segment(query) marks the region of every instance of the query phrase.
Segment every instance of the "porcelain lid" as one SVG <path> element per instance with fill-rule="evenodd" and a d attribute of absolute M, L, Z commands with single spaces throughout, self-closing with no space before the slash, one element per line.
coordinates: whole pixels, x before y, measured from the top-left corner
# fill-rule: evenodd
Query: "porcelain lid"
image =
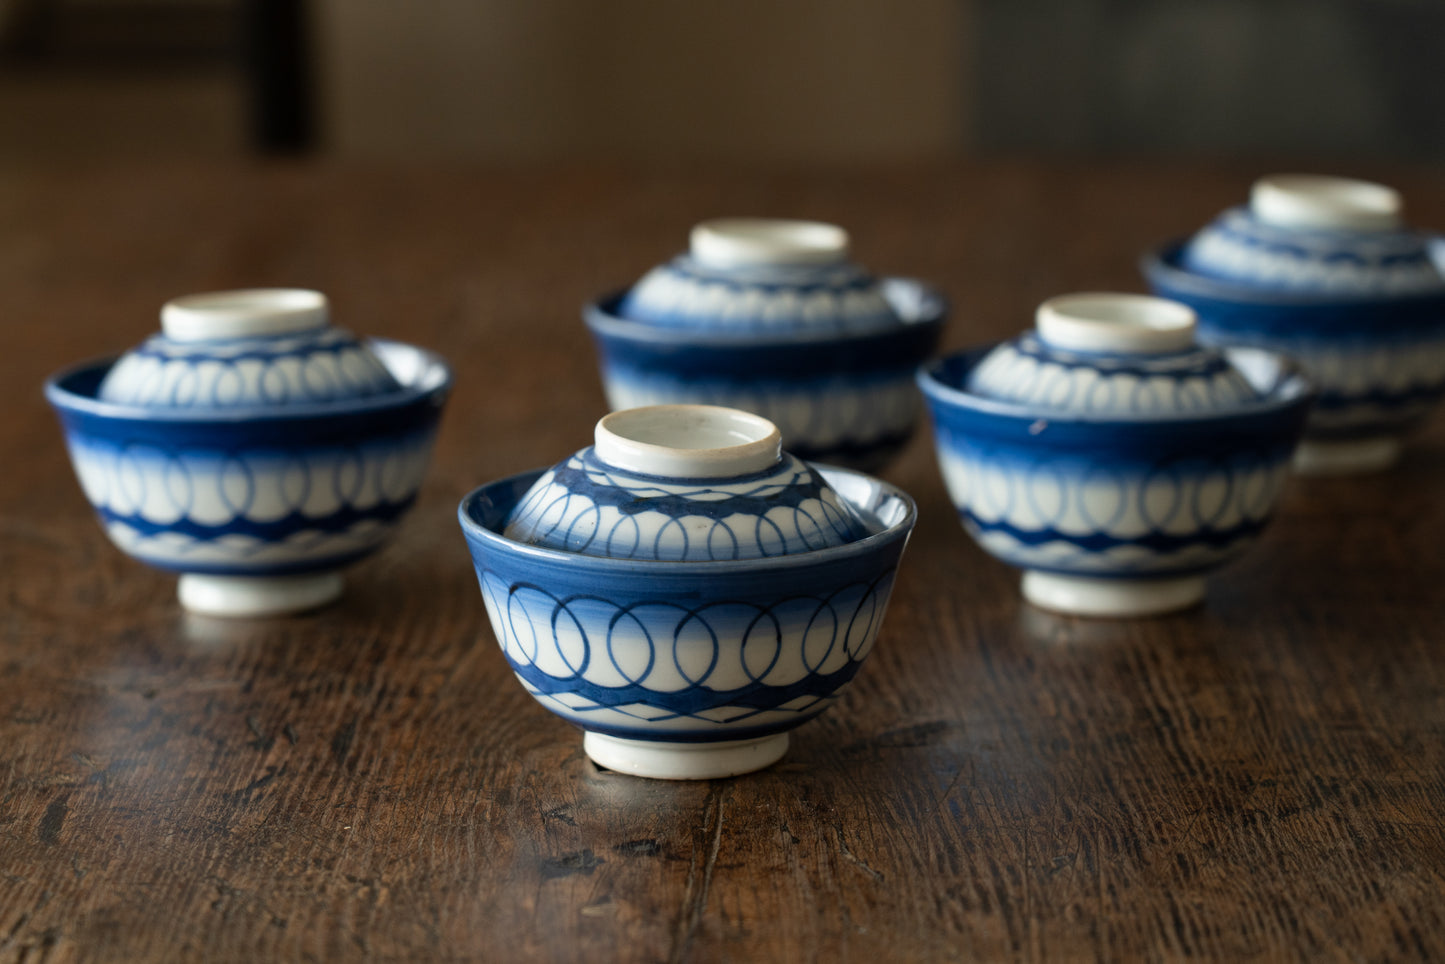
<path fill-rule="evenodd" d="M 1195 342 L 1196 316 L 1191 308 L 1177 302 L 1145 295 L 1114 293 L 1079 293 L 1049 299 L 1036 310 L 1036 328 L 994 348 L 972 369 L 965 387 L 974 394 L 1051 413 L 1106 417 L 1159 418 L 1226 410 L 1260 399 L 1259 391 L 1220 352 Z"/>
<path fill-rule="evenodd" d="M 1352 179 L 1308 174 L 1282 174 L 1262 178 L 1253 185 L 1248 205 L 1228 209 L 1189 240 L 1180 255 L 1184 269 L 1217 280 L 1274 291 L 1347 295 L 1410 295 L 1445 289 L 1445 277 L 1434 259 L 1430 236 L 1406 226 L 1400 193 L 1384 185 Z"/>
<path fill-rule="evenodd" d="M 97 393 L 103 401 L 162 409 L 274 409 L 367 398 L 401 391 L 401 385 L 371 349 L 347 331 L 329 325 L 329 303 L 322 293 L 304 289 L 246 289 L 184 296 L 168 302 L 161 310 L 162 331 L 118 359 L 102 382 Z"/>
<path fill-rule="evenodd" d="M 737 410 L 711 406 L 668 404 L 613 412 L 596 423 L 595 444 L 572 455 L 543 474 L 519 502 L 502 534 L 513 541 L 591 556 L 672 561 L 719 561 L 763 558 L 811 551 L 853 542 L 870 534 L 864 520 L 809 464 L 781 451 L 779 430 L 767 419 Z"/>
<path fill-rule="evenodd" d="M 703 222 L 692 228 L 689 251 L 650 271 L 621 300 L 617 313 L 627 319 L 664 327 L 718 331 L 867 331 L 900 324 L 899 314 L 885 296 L 879 281 L 849 259 L 850 240 L 844 228 L 820 222 L 758 218 L 722 218 Z"/>

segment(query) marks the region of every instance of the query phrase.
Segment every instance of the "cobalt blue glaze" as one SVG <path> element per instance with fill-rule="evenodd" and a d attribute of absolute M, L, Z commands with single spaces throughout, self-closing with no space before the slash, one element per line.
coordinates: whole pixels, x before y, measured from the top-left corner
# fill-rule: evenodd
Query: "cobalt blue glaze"
<path fill-rule="evenodd" d="M 594 339 L 609 400 L 614 409 L 666 403 L 699 403 L 741 408 L 767 417 L 782 429 L 785 448 L 802 458 L 870 470 L 883 464 L 911 437 L 918 405 L 912 372 L 936 348 L 946 313 L 946 302 L 937 291 L 919 282 L 903 279 L 884 280 L 883 291 L 899 316 L 892 326 L 855 332 L 806 332 L 795 328 L 778 332 L 703 330 L 663 326 L 630 319 L 619 313 L 624 291 L 584 307 L 584 317 Z"/>
<path fill-rule="evenodd" d="M 1205 572 L 1238 553 L 1264 529 L 1310 406 L 1310 387 L 1292 366 L 1278 357 L 1243 349 L 1228 354 L 1259 391 L 1260 399 L 1219 411 L 1150 417 L 1100 416 L 1048 411 L 969 392 L 969 373 L 994 349 L 991 344 L 925 365 L 917 375 L 932 417 L 939 464 L 963 525 L 983 547 L 1006 562 L 1029 570 L 1098 578 L 1163 578 Z"/>
<path fill-rule="evenodd" d="M 378 340 L 368 343 L 401 384 L 391 395 L 289 406 L 285 410 L 148 408 L 99 400 L 96 393 L 113 361 L 89 362 L 58 374 L 46 382 L 45 393 L 60 419 L 77 473 L 103 527 L 121 549 L 149 564 L 174 571 L 220 575 L 280 575 L 333 569 L 375 550 L 414 501 L 452 376 L 439 356 L 403 344 Z"/>
<path fill-rule="evenodd" d="M 730 741 L 789 730 L 823 711 L 857 671 L 873 644 L 915 515 L 912 500 L 898 489 L 846 470 L 823 469 L 824 476 L 868 523 L 870 534 L 855 542 L 788 556 L 737 561 L 668 562 L 588 556 L 516 542 L 500 534 L 519 502 L 544 472 L 535 471 L 483 486 L 461 500 L 459 518 L 497 639 L 518 678 L 541 704 L 588 731 L 665 743 Z"/>
<path fill-rule="evenodd" d="M 1209 278 L 1189 271 L 1180 258 L 1186 242 L 1177 240 L 1145 255 L 1140 268 L 1156 294 L 1190 305 L 1198 314 L 1201 333 L 1216 341 L 1235 336 L 1294 339 L 1302 343 L 1331 342 L 1344 337 L 1363 341 L 1404 341 L 1445 330 L 1445 289 L 1408 295 L 1312 295 L 1295 292 L 1265 290 Z"/>
<path fill-rule="evenodd" d="M 1400 435 L 1410 430 L 1445 393 L 1445 289 L 1412 294 L 1380 295 L 1323 294 L 1269 290 L 1221 281 L 1192 272 L 1182 263 L 1183 242 L 1174 242 L 1146 255 L 1140 266 L 1153 292 L 1189 305 L 1198 314 L 1200 340 L 1217 345 L 1245 345 L 1283 353 L 1299 360 L 1314 382 L 1319 398 L 1307 430 L 1308 438 L 1328 441 Z"/>

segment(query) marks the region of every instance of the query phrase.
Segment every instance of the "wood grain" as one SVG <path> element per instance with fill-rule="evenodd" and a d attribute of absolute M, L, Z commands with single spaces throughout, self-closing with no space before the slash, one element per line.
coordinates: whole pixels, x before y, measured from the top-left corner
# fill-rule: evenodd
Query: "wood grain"
<path fill-rule="evenodd" d="M 584 445 L 604 403 L 577 306 L 671 254 L 696 218 L 739 211 L 822 217 L 848 225 L 866 264 L 939 281 L 954 299 L 950 348 L 1019 330 L 1041 298 L 1074 289 L 1137 288 L 1135 254 L 1242 197 L 1254 170 L 996 163 L 948 169 L 794 174 L 616 170 L 492 171 L 277 165 L 0 171 L 0 572 L 0 961 L 494 960 L 501 961 L 1429 960 L 1445 956 L 1445 670 L 1445 427 L 1437 417 L 1395 471 L 1377 477 L 1292 483 L 1277 521 L 1256 551 L 1212 580 L 1207 605 L 1191 613 L 1132 623 L 1055 618 L 1020 603 L 1014 573 L 983 555 L 958 528 L 922 436 L 888 474 L 918 498 L 921 516 L 874 656 L 838 708 L 798 731 L 784 763 L 748 778 L 692 784 L 651 783 L 599 770 L 582 755 L 578 733 L 534 704 L 511 677 L 490 633 L 453 513 L 465 490 Z M 176 293 L 261 283 L 322 287 L 345 326 L 440 349 L 460 375 L 421 502 L 393 545 L 351 570 L 345 604 L 290 621 L 226 622 L 181 614 L 171 579 L 121 557 L 89 516 L 38 384 L 63 363 L 128 347 L 155 327 L 158 305 Z M 1402 186 L 1420 223 L 1445 225 L 1445 185 L 1433 171 L 1367 171 Z"/>

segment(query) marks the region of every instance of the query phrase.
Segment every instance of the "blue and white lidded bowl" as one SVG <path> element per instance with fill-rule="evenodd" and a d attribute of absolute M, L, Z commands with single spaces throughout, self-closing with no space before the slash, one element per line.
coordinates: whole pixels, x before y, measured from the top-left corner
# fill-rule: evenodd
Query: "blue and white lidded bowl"
<path fill-rule="evenodd" d="M 1404 225 L 1400 195 L 1388 187 L 1367 182 L 1314 175 L 1277 175 L 1255 182 L 1249 205 L 1228 210 L 1192 237 L 1147 254 L 1142 267 L 1155 293 L 1189 304 L 1198 313 L 1202 340 L 1219 345 L 1245 345 L 1283 352 L 1300 361 L 1320 394 L 1295 460 L 1297 469 L 1309 473 L 1355 472 L 1387 467 L 1398 458 L 1402 438 L 1445 392 L 1445 278 L 1439 262 L 1440 241 Z"/>
<path fill-rule="evenodd" d="M 170 302 L 162 309 L 162 332 L 118 359 L 87 363 L 51 377 L 45 391 L 60 417 L 75 471 L 108 536 L 122 550 L 148 564 L 181 573 L 179 599 L 189 611 L 232 616 L 270 615 L 313 608 L 335 599 L 343 590 L 339 568 L 379 547 L 417 497 L 451 376 L 445 362 L 430 352 L 394 342 L 364 341 L 331 325 L 324 295 L 300 289 L 253 289 L 187 296 Z"/>
<path fill-rule="evenodd" d="M 1219 351 L 1195 344 L 1195 314 L 1185 305 L 1142 295 L 1091 293 L 1052 298 L 1037 309 L 1036 329 L 997 346 L 983 346 L 924 366 L 918 377 L 932 414 L 939 467 L 964 527 L 986 551 L 1023 570 L 1024 597 L 1047 610 L 1090 615 L 1139 616 L 1185 608 L 1203 599 L 1206 573 L 1237 555 L 1260 534 L 1273 511 L 1311 401 L 1309 386 L 1284 357 L 1256 350 Z"/>
<path fill-rule="evenodd" d="M 903 491 L 851 470 L 813 466 L 781 451 L 778 428 L 757 415 L 712 406 L 657 406 L 614 412 L 597 423 L 594 444 L 552 467 L 481 486 L 461 501 L 459 516 L 496 638 L 518 679 L 543 706 L 585 730 L 584 749 L 596 763 L 621 772 L 670 780 L 731 776 L 769 766 L 786 753 L 789 731 L 832 705 L 873 647 L 916 511 Z"/>
<path fill-rule="evenodd" d="M 693 228 L 689 251 L 648 272 L 634 287 L 588 305 L 583 314 L 596 342 L 608 401 L 615 410 L 662 403 L 699 403 L 735 407 L 763 415 L 781 428 L 785 446 L 800 457 L 872 470 L 884 465 L 910 437 L 919 407 L 911 372 L 935 348 L 945 314 L 944 300 L 931 287 L 909 279 L 878 279 L 850 260 L 848 233 L 833 225 L 805 221 L 733 218 L 706 221 Z"/>

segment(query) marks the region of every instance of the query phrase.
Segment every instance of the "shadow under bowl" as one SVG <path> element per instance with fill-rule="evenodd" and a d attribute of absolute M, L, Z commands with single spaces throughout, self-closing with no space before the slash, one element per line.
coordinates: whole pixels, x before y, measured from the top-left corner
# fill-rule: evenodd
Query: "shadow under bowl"
<path fill-rule="evenodd" d="M 512 511 L 543 471 L 534 471 L 481 486 L 461 500 L 459 516 L 495 636 L 519 681 L 540 704 L 585 731 L 584 749 L 596 763 L 624 773 L 671 779 L 700 779 L 735 775 L 771 765 L 787 751 L 788 731 L 827 709 L 857 672 L 874 644 L 917 511 L 911 498 L 896 487 L 847 469 L 821 468 L 824 478 L 866 521 L 870 533 L 856 542 L 792 555 L 737 561 L 670 562 L 582 555 L 510 541 L 501 534 Z"/>
<path fill-rule="evenodd" d="M 609 405 L 615 410 L 658 404 L 708 404 L 742 409 L 766 417 L 781 429 L 785 449 L 802 458 L 874 472 L 892 459 L 912 436 L 920 406 L 912 373 L 936 348 L 948 307 L 938 290 L 913 279 L 892 278 L 882 281 L 882 291 L 902 321 L 877 330 L 852 333 L 789 331 L 773 334 L 664 327 L 626 319 L 615 313 L 626 292 L 615 293 L 584 307 L 584 318 L 594 338 Z"/>
<path fill-rule="evenodd" d="M 45 394 L 59 416 L 74 470 L 107 535 L 122 551 L 154 567 L 183 573 L 178 592 L 186 609 L 213 615 L 256 616 L 299 611 L 328 603 L 342 592 L 339 569 L 379 547 L 413 503 L 425 473 L 439 416 L 451 385 L 451 370 L 437 354 L 400 343 L 374 339 L 368 344 L 403 387 L 400 392 L 360 399 L 273 409 L 159 409 L 101 401 L 96 392 L 115 359 L 87 362 L 61 372 L 46 381 Z"/>

